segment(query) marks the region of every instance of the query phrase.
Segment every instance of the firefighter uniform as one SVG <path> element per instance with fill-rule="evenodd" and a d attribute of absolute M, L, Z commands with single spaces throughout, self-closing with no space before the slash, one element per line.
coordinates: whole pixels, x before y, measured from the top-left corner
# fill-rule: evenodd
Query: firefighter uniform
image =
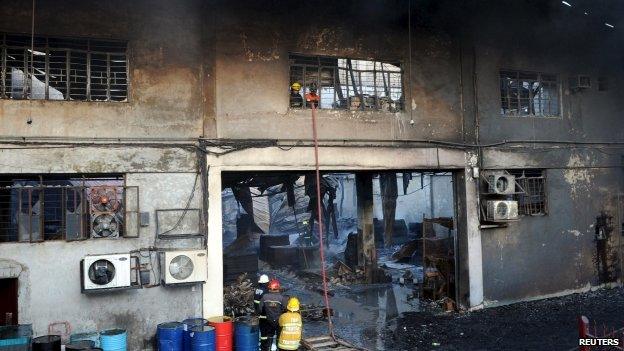
<path fill-rule="evenodd" d="M 269 286 L 269 292 L 263 295 L 260 301 L 261 318 L 264 318 L 264 322 L 260 325 L 261 345 L 261 351 L 269 351 L 279 328 L 279 319 L 288 300 L 279 292 L 272 291 L 271 286 Z"/>
<path fill-rule="evenodd" d="M 297 298 L 293 297 L 289 299 L 287 307 L 288 312 L 282 314 L 279 319 L 279 325 L 280 331 L 277 345 L 279 350 L 298 350 L 302 334 L 302 318 L 299 312 L 299 302 Z"/>

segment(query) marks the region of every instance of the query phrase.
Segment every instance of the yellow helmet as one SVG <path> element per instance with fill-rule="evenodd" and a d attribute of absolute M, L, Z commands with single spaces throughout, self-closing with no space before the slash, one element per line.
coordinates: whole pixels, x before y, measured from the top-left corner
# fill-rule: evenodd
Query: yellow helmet
<path fill-rule="evenodd" d="M 291 87 L 293 90 L 298 91 L 301 89 L 301 84 L 297 82 L 296 82 L 292 84 Z"/>
<path fill-rule="evenodd" d="M 299 311 L 300 307 L 300 303 L 298 299 L 295 297 L 291 297 L 288 301 L 287 305 L 287 309 L 292 312 L 296 312 Z"/>

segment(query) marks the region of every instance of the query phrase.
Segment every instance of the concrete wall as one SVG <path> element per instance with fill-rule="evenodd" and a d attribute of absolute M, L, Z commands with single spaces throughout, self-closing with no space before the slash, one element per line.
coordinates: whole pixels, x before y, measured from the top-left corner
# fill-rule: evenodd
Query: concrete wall
<path fill-rule="evenodd" d="M 128 102 L 26 101 L 0 99 L 0 135 L 32 137 L 44 136 L 67 137 L 137 137 L 196 138 L 203 134 L 204 94 L 204 73 L 202 52 L 204 36 L 203 5 L 201 1 L 186 1 L 173 3 L 166 1 L 111 1 L 95 4 L 75 0 L 61 1 L 40 0 L 36 2 L 35 17 L 35 34 L 40 35 L 120 39 L 128 41 L 130 84 Z M 31 33 L 31 3 L 2 0 L 0 4 L 3 10 L 0 14 L 0 31 L 12 33 Z M 33 119 L 31 124 L 26 123 L 29 116 Z"/>
<path fill-rule="evenodd" d="M 90 239 L 78 242 L 50 241 L 39 243 L 4 243 L 0 245 L 0 277 L 19 276 L 19 323 L 32 323 L 36 335 L 46 335 L 48 324 L 57 321 L 68 321 L 76 333 L 117 327 L 129 330 L 129 350 L 151 349 L 151 343 L 158 323 L 202 315 L 202 285 L 158 287 L 93 294 L 82 294 L 80 290 L 80 277 L 79 262 L 85 255 L 129 252 L 140 248 L 155 247 L 160 249 L 203 248 L 202 239 L 161 240 L 156 238 L 155 210 L 169 208 L 184 208 L 195 186 L 195 193 L 190 203 L 193 208 L 201 207 L 201 182 L 197 180 L 195 153 L 184 149 L 172 148 L 165 149 L 142 147 L 131 148 L 92 147 L 88 148 L 17 150 L 1 150 L 0 174 L 17 173 L 41 174 L 46 172 L 57 173 L 86 173 L 117 172 L 126 174 L 126 186 L 138 186 L 140 199 L 139 210 L 150 214 L 149 226 L 140 228 L 140 238 L 100 239 Z M 174 223 L 160 223 L 161 227 L 169 228 Z M 157 266 L 154 274 L 161 276 Z"/>
<path fill-rule="evenodd" d="M 264 3 L 218 1 L 216 75 L 216 100 L 217 138 L 228 138 L 311 139 L 310 112 L 288 109 L 289 69 L 288 53 L 349 58 L 400 61 L 404 70 L 404 77 L 408 77 L 408 49 L 407 2 L 396 0 L 388 1 L 375 0 L 363 2 L 293 2 L 271 6 Z M 413 39 L 412 85 L 405 80 L 407 110 L 399 113 L 326 110 L 319 111 L 319 136 L 323 139 L 438 139 L 461 140 L 458 50 L 447 33 L 418 28 Z M 413 115 L 414 125 L 409 124 Z"/>
<path fill-rule="evenodd" d="M 571 9 L 558 3 L 530 4 L 508 1 L 476 5 L 479 15 L 474 22 L 481 28 L 471 38 L 476 55 L 469 61 L 474 66 L 476 103 L 480 140 L 484 144 L 512 140 L 543 140 L 585 142 L 622 142 L 624 137 L 621 118 L 623 73 L 619 63 L 622 53 L 617 40 L 618 32 L 605 27 L 598 12 L 601 7 L 592 3 L 592 16 L 585 16 L 575 8 Z M 497 304 L 561 293 L 599 284 L 595 260 L 596 255 L 595 224 L 602 210 L 617 218 L 614 196 L 623 191 L 620 156 L 624 151 L 618 145 L 561 145 L 525 143 L 485 149 L 481 163 L 482 169 L 545 168 L 548 209 L 547 215 L 539 217 L 526 216 L 502 229 L 482 230 L 484 291 L 486 304 Z M 553 118 L 525 117 L 502 117 L 500 110 L 500 84 L 497 75 L 502 68 L 556 74 L 561 84 L 561 115 Z M 579 92 L 569 89 L 568 78 L 580 74 L 591 76 L 592 88 Z M 622 251 L 617 233 L 609 244 L 621 259 Z M 607 76 L 609 85 L 607 91 L 597 91 L 597 79 Z"/>

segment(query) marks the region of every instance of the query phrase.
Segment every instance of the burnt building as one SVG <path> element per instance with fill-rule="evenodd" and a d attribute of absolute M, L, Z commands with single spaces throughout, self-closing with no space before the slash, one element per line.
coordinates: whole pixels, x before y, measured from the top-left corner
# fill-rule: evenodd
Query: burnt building
<path fill-rule="evenodd" d="M 67 320 L 76 332 L 121 327 L 131 330 L 130 349 L 149 349 L 157 323 L 189 317 L 223 315 L 224 245 L 224 190 L 232 180 L 255 174 L 303 174 L 315 171 L 311 107 L 305 96 L 315 90 L 319 98 L 316 113 L 320 170 L 325 173 L 349 173 L 357 194 L 354 213 L 366 247 L 374 249 L 373 200 L 366 198 L 379 174 L 444 174 L 451 199 L 443 203 L 452 220 L 455 298 L 459 306 L 475 308 L 563 294 L 621 281 L 622 227 L 622 94 L 621 5 L 613 2 L 503 1 L 325 1 L 280 3 L 209 1 L 123 1 L 91 2 L 38 0 L 31 2 L 0 1 L 1 88 L 0 93 L 0 290 L 10 301 L 12 323 L 31 323 L 36 334 L 46 334 L 50 323 Z M 86 256 L 132 253 L 130 289 L 92 293 L 85 290 L 81 262 Z M 164 253 L 178 250 L 203 251 L 207 256 L 205 284 L 165 284 Z M 374 255 L 362 248 L 361 261 L 369 264 Z M 431 188 L 430 218 L 439 194 Z"/>

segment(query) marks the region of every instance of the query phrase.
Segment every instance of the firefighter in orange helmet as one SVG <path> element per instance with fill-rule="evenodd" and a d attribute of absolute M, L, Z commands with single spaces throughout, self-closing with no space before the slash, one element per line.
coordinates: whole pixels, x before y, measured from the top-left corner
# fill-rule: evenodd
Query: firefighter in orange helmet
<path fill-rule="evenodd" d="M 287 298 L 281 294 L 280 282 L 276 279 L 270 279 L 268 286 L 268 292 L 263 295 L 260 301 L 261 320 L 260 328 L 261 350 L 266 351 L 270 350 L 276 335 L 279 328 L 279 319 L 288 302 Z"/>
<path fill-rule="evenodd" d="M 305 94 L 306 106 L 306 107 L 311 108 L 313 107 L 318 108 L 320 100 L 320 96 L 317 93 L 317 87 L 316 83 L 312 82 L 309 86 L 308 88 L 309 92 Z"/>

